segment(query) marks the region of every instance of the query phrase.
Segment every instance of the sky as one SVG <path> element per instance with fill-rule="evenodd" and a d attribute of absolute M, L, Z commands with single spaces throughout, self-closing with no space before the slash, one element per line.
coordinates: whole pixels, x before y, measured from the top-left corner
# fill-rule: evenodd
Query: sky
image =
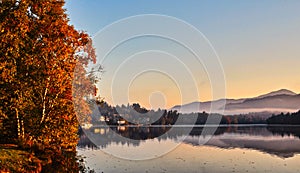
<path fill-rule="evenodd" d="M 98 62 L 104 67 L 105 72 L 101 75 L 102 80 L 99 84 L 100 95 L 112 105 L 138 102 L 146 108 L 169 108 L 175 105 L 198 101 L 204 101 L 226 97 L 231 98 L 242 98 L 255 96 L 284 88 L 300 93 L 300 1 L 294 0 L 279 1 L 275 0 L 266 0 L 238 1 L 234 0 L 218 1 L 205 1 L 191 0 L 187 1 L 171 0 L 157 1 L 135 0 L 127 1 L 67 0 L 65 7 L 71 23 L 76 29 L 85 31 L 93 37 L 95 47 L 100 59 Z M 198 37 L 197 32 L 179 27 L 164 27 L 168 21 L 162 20 L 151 23 L 147 20 L 134 23 L 122 22 L 126 18 L 137 15 L 141 16 L 146 14 L 151 14 L 167 16 L 177 20 L 182 25 L 187 24 L 202 33 L 202 38 Z M 129 33 L 140 31 L 134 29 L 144 27 L 145 32 L 150 32 L 160 27 L 162 32 L 166 35 L 174 33 L 179 42 L 164 37 L 150 36 L 135 37 L 119 44 L 115 48 L 112 40 L 117 40 Z M 201 56 L 200 60 L 180 43 L 187 43 L 194 42 L 190 47 L 201 50 Z M 103 59 L 103 54 L 110 45 L 113 50 Z M 224 76 L 224 81 L 219 77 Z"/>

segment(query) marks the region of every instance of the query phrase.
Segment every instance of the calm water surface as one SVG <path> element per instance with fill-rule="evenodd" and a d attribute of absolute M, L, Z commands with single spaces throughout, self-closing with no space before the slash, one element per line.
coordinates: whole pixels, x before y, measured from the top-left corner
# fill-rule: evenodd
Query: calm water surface
<path fill-rule="evenodd" d="M 207 130 L 202 127 L 154 127 L 94 127 L 81 133 L 80 140 L 78 146 L 78 154 L 86 157 L 86 165 L 98 172 L 138 172 L 136 173 L 145 172 L 213 172 L 300 172 L 300 126 L 287 126 L 245 125 L 243 126 L 237 126 L 211 127 Z M 206 132 L 211 130 L 215 131 L 213 136 Z"/>

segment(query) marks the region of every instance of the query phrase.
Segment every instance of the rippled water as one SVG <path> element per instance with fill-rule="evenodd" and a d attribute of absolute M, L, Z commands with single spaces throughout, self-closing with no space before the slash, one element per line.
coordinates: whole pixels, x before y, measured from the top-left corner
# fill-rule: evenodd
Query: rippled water
<path fill-rule="evenodd" d="M 97 172 L 300 172 L 300 126 L 286 126 L 244 125 L 242 126 L 225 126 L 217 128 L 213 127 L 208 128 L 215 130 L 214 135 L 208 134 L 203 127 L 171 127 L 167 126 L 159 127 L 100 127 L 94 127 L 82 133 L 78 147 L 78 153 L 86 157 L 87 165 Z"/>

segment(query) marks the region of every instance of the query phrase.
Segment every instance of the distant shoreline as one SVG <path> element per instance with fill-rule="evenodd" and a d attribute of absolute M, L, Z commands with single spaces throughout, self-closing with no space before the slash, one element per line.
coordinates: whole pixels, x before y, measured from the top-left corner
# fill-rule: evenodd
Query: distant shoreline
<path fill-rule="evenodd" d="M 215 124 L 197 125 L 191 125 L 185 124 L 187 125 L 95 125 L 90 128 L 96 128 L 101 127 L 99 128 L 108 127 L 142 127 L 140 128 L 147 127 L 251 127 L 256 126 L 254 127 L 260 126 L 265 127 L 269 126 L 270 127 L 300 127 L 300 123 L 299 125 L 287 124 L 218 124 L 220 125 Z M 87 130 L 89 129 L 84 129 Z"/>

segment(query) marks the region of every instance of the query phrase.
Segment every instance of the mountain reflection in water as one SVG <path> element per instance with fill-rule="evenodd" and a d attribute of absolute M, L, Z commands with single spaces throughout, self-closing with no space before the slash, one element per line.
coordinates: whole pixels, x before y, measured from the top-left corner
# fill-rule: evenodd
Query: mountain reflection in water
<path fill-rule="evenodd" d="M 175 142 L 179 142 L 184 138 L 183 142 L 195 146 L 202 145 L 203 140 L 208 137 L 210 138 L 204 145 L 217 147 L 220 148 L 239 148 L 252 149 L 275 155 L 282 158 L 286 158 L 294 156 L 294 154 L 300 153 L 300 126 L 277 126 L 255 125 L 242 125 L 238 126 L 225 126 L 217 128 L 213 136 L 209 135 L 203 135 L 203 127 L 175 127 L 167 126 L 145 127 L 114 126 L 106 127 L 96 126 L 84 131 L 80 132 L 80 140 L 78 144 L 79 149 L 87 147 L 96 149 L 99 148 L 105 148 L 113 144 L 125 146 L 128 145 L 138 146 L 142 143 L 152 139 L 157 138 L 159 142 L 163 142 L 167 140 L 171 140 Z M 119 135 L 124 136 L 121 138 L 115 136 Z"/>

